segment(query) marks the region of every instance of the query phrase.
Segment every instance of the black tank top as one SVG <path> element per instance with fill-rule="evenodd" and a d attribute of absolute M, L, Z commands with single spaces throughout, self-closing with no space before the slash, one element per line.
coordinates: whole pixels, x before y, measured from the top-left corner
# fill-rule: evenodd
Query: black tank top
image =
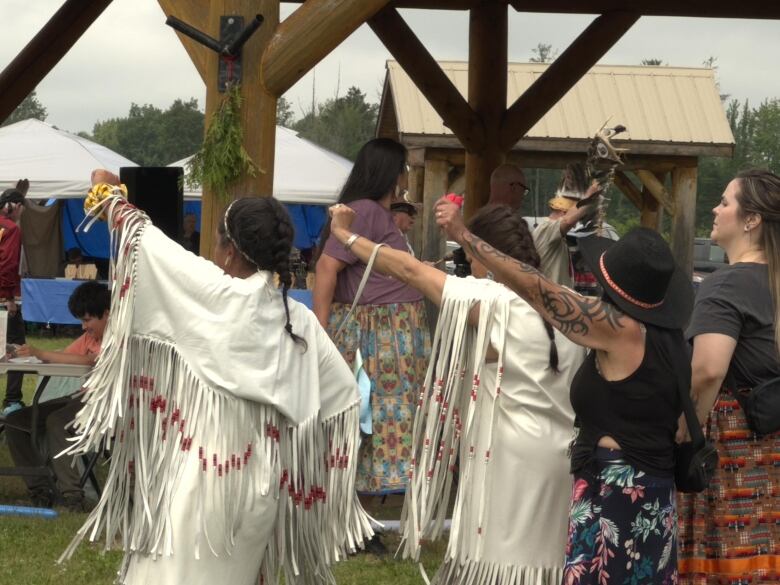
<path fill-rule="evenodd" d="M 622 449 L 625 459 L 638 469 L 650 475 L 668 477 L 674 474 L 674 441 L 678 418 L 682 411 L 678 387 L 678 370 L 690 380 L 690 356 L 681 330 L 670 330 L 647 325 L 644 357 L 638 369 L 624 380 L 607 382 L 598 372 L 596 362 L 596 351 L 591 351 L 573 379 L 570 395 L 571 402 L 578 420 L 579 432 L 572 450 L 571 471 L 579 471 L 591 463 L 599 440 L 607 435 L 615 439 Z"/>

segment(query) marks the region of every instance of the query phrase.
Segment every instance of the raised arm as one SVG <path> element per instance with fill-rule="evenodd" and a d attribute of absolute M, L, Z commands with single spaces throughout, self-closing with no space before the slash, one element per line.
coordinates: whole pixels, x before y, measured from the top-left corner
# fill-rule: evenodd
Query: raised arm
<path fill-rule="evenodd" d="M 446 277 L 445 273 L 416 259 L 410 253 L 395 250 L 385 246 L 380 249 L 374 264 L 374 270 L 393 277 L 405 283 L 418 290 L 425 296 L 437 305 L 441 304 L 443 290 Z M 331 227 L 332 233 L 340 243 L 346 244 L 353 234 L 350 229 L 356 213 L 346 205 L 334 205 L 330 210 L 332 221 Z M 350 251 L 363 262 L 367 263 L 376 244 L 363 236 L 359 236 L 350 244 Z"/>
<path fill-rule="evenodd" d="M 528 302 L 546 320 L 577 344 L 610 353 L 628 342 L 632 343 L 641 339 L 641 331 L 638 322 L 628 317 L 612 305 L 593 298 L 585 297 L 552 281 L 532 267 L 502 253 L 468 231 L 463 224 L 458 208 L 442 198 L 436 205 L 437 223 L 446 230 L 450 238 L 455 240 L 476 257 L 500 280 Z"/>
<path fill-rule="evenodd" d="M 598 195 L 602 192 L 602 188 L 595 181 L 589 188 L 584 195 L 582 201 L 568 210 L 560 220 L 559 227 L 561 235 L 565 236 L 570 230 L 574 228 L 579 221 L 593 211 L 593 206 L 597 201 Z"/>

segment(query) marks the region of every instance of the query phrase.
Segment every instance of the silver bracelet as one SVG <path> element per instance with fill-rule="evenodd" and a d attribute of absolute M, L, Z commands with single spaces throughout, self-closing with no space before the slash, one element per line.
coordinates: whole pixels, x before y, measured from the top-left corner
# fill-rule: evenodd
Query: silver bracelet
<path fill-rule="evenodd" d="M 353 233 L 347 240 L 344 245 L 344 248 L 348 251 L 350 251 L 352 246 L 356 240 L 360 237 L 358 234 Z"/>

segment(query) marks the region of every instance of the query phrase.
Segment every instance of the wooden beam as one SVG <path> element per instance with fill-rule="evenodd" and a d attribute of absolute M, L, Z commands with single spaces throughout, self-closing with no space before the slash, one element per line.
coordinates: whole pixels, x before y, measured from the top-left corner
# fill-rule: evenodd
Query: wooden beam
<path fill-rule="evenodd" d="M 630 153 L 627 157 L 626 164 L 631 164 L 630 160 L 638 156 L 655 156 L 667 158 L 687 158 L 693 162 L 683 164 L 683 166 L 697 166 L 696 159 L 702 156 L 732 157 L 733 145 L 682 144 L 616 140 L 615 146 L 629 148 Z M 514 144 L 512 151 L 551 152 L 560 152 L 585 153 L 591 139 L 538 138 L 526 136 Z M 402 142 L 409 147 L 424 147 L 457 149 L 462 147 L 457 138 L 450 134 L 441 134 L 437 135 L 404 133 L 401 137 Z"/>
<path fill-rule="evenodd" d="M 266 90 L 273 95 L 280 96 L 291 87 L 315 65 L 326 56 L 360 26 L 387 4 L 388 0 L 308 0 L 279 25 L 263 56 L 262 63 L 262 78 Z"/>
<path fill-rule="evenodd" d="M 500 139 L 502 147 L 509 149 L 529 131 L 587 72 L 595 64 L 606 54 L 639 18 L 639 13 L 624 11 L 604 14 L 595 19 L 523 94 L 515 101 L 506 114 Z"/>
<path fill-rule="evenodd" d="M 464 214 L 468 217 L 486 204 L 490 196 L 490 176 L 494 169 L 504 162 L 508 148 L 502 148 L 499 139 L 503 119 L 506 111 L 507 77 L 508 5 L 495 1 L 485 1 L 470 10 L 469 33 L 469 69 L 468 78 L 469 104 L 479 117 L 485 129 L 485 145 L 480 151 L 465 153 L 466 178 Z"/>
<path fill-rule="evenodd" d="M 700 0 L 631 0 L 630 4 L 632 9 L 643 15 L 652 16 L 667 16 L 713 18 L 721 18 L 780 19 L 780 6 L 775 2 L 764 0 L 747 0 L 737 3 L 730 0 L 712 0 L 705 3 Z M 601 14 L 625 9 L 627 3 L 623 0 L 507 0 L 518 12 L 527 12 L 569 14 Z M 458 10 L 468 10 L 483 0 L 393 0 L 392 5 L 397 8 Z M 294 3 L 301 3 L 305 0 L 285 0 Z"/>
<path fill-rule="evenodd" d="M 458 10 L 468 10 L 484 0 L 394 0 L 390 3 L 396 8 L 433 9 L 438 9 L 451 11 Z M 285 2 L 302 4 L 307 0 L 284 0 Z"/>
<path fill-rule="evenodd" d="M 641 192 L 642 196 L 642 204 L 640 218 L 640 226 L 647 227 L 659 231 L 659 216 L 663 209 L 655 198 L 650 194 L 648 189 L 644 185 Z"/>
<path fill-rule="evenodd" d="M 468 151 L 477 151 L 481 149 L 485 140 L 484 129 L 479 118 L 425 47 L 397 11 L 391 7 L 385 7 L 370 19 L 368 24 L 443 120 L 444 125 L 449 127 Z"/>
<path fill-rule="evenodd" d="M 0 122 L 5 121 L 74 45 L 111 2 L 111 0 L 95 0 L 88 2 L 81 0 L 66 0 L 51 18 L 0 74 Z"/>
<path fill-rule="evenodd" d="M 696 214 L 697 168 L 679 168 L 672 173 L 672 189 L 676 213 L 672 216 L 671 237 L 671 246 L 675 259 L 690 278 L 693 271 L 693 254 Z"/>
<path fill-rule="evenodd" d="M 738 3 L 727 0 L 713 0 L 706 2 L 698 0 L 631 0 L 630 4 L 622 0 L 508 0 L 517 11 L 526 12 L 589 14 L 601 14 L 614 11 L 624 10 L 627 4 L 639 14 L 650 16 L 666 16 L 714 18 L 780 19 L 780 4 L 763 0 L 744 0 Z M 407 0 L 402 4 L 424 4 L 427 0 Z"/>
<path fill-rule="evenodd" d="M 206 32 L 215 38 L 219 38 L 220 17 L 224 15 L 242 15 L 246 23 L 258 13 L 264 17 L 263 25 L 256 31 L 244 46 L 242 52 L 243 82 L 241 86 L 242 98 L 241 121 L 245 149 L 259 169 L 255 177 L 246 177 L 231 189 L 231 198 L 243 196 L 271 196 L 273 191 L 273 175 L 274 165 L 277 97 L 264 89 L 260 82 L 261 57 L 279 22 L 279 0 L 209 0 L 209 23 Z M 202 203 L 201 255 L 208 258 L 213 257 L 215 231 L 224 211 L 225 202 L 209 189 L 204 188 Z M 206 66 L 206 125 L 221 103 L 222 95 L 217 91 L 218 57 L 213 51 L 208 51 Z"/>
<path fill-rule="evenodd" d="M 675 215 L 675 199 L 669 194 L 664 185 L 653 173 L 647 170 L 637 169 L 635 173 L 643 185 L 647 188 L 649 192 L 664 208 L 670 215 Z"/>
<path fill-rule="evenodd" d="M 614 184 L 638 210 L 642 210 L 643 201 L 641 193 L 629 178 L 621 171 L 616 171 L 614 178 Z"/>
<path fill-rule="evenodd" d="M 538 168 L 561 169 L 572 163 L 583 163 L 585 156 L 585 151 L 577 152 L 561 152 L 527 151 L 514 150 L 507 154 L 506 160 L 525 168 Z M 638 169 L 645 169 L 657 173 L 665 173 L 670 172 L 676 167 L 696 167 L 696 159 L 689 157 L 632 156 L 626 158 L 625 164 L 620 168 L 624 171 L 632 171 Z M 402 136 L 402 141 L 409 149 L 408 162 L 412 165 L 416 164 L 422 165 L 426 159 L 437 160 L 444 160 L 453 166 L 463 166 L 465 162 L 465 151 L 461 148 L 450 148 L 410 146 L 406 136 Z"/>
<path fill-rule="evenodd" d="M 202 31 L 207 29 L 209 20 L 209 6 L 197 0 L 157 0 L 166 16 L 174 16 L 197 29 Z M 177 36 L 184 47 L 205 84 L 207 76 L 206 66 L 208 49 L 190 38 L 176 31 Z"/>

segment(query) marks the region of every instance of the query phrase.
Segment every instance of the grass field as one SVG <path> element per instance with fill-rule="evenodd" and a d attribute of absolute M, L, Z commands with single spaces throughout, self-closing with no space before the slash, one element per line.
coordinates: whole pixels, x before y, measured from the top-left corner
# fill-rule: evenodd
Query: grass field
<path fill-rule="evenodd" d="M 73 559 L 61 566 L 56 564 L 56 560 L 87 516 L 60 510 L 59 516 L 52 520 L 9 516 L 0 516 L 0 584 L 27 585 L 111 585 L 121 560 L 121 553 L 113 551 L 105 553 L 97 545 L 82 545 Z M 412 562 L 395 560 L 392 556 L 379 558 L 368 554 L 360 554 L 338 565 L 334 571 L 339 585 L 419 585 L 423 583 L 418 566 Z M 26 490 L 21 478 L 0 476 L 0 504 L 25 504 Z M 444 553 L 445 543 L 439 542 L 426 547 L 423 553 L 422 561 L 429 576 L 433 575 Z M 371 506 L 370 513 L 378 519 L 398 519 L 401 503 L 397 500 L 383 504 L 377 502 Z M 71 339 L 28 337 L 28 343 L 47 349 L 55 350 L 64 348 Z M 26 376 L 24 384 L 25 402 L 30 404 L 36 383 L 34 376 Z M 11 462 L 4 440 L 0 437 L 0 466 L 10 466 Z M 389 534 L 384 539 L 389 548 L 393 553 L 399 542 L 397 535 Z M 0 393 L 5 391 L 5 377 L 0 375 Z"/>

